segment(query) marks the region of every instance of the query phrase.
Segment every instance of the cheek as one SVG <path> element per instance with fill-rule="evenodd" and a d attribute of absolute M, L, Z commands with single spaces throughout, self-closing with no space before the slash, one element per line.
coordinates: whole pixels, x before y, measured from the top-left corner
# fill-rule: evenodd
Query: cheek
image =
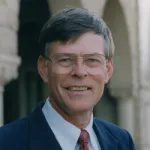
<path fill-rule="evenodd" d="M 99 80 L 102 84 L 102 81 L 105 85 L 107 83 L 108 79 L 107 69 L 105 67 L 104 70 L 100 72 L 99 79 Z"/>
<path fill-rule="evenodd" d="M 102 96 L 104 88 L 106 78 L 105 73 L 102 72 L 100 75 L 92 76 L 93 82 L 94 90 L 97 94 L 95 95 Z"/>
<path fill-rule="evenodd" d="M 48 83 L 49 88 L 50 92 L 49 90 L 50 94 L 50 96 L 57 97 L 57 98 L 60 97 L 62 97 L 60 96 L 64 93 L 62 93 L 63 91 L 61 89 L 61 85 L 63 82 L 65 77 L 63 75 L 59 76 L 61 75 L 51 74 L 51 76 L 49 76 Z"/>
<path fill-rule="evenodd" d="M 58 82 L 57 84 L 58 80 L 56 75 L 55 77 L 55 75 L 51 73 L 50 75 L 49 73 L 48 80 L 48 84 L 50 96 L 51 96 L 55 95 L 53 94 L 56 93 L 56 90 L 58 86 Z"/>
<path fill-rule="evenodd" d="M 105 81 L 107 77 L 106 71 L 101 71 L 99 75 L 92 75 L 92 79 L 95 81 L 96 81 L 97 86 L 98 85 L 102 85 L 105 84 Z"/>

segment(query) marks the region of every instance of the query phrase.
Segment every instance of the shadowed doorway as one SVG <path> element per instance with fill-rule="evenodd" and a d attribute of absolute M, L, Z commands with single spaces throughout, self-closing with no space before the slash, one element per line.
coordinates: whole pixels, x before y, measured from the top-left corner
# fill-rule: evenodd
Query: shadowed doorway
<path fill-rule="evenodd" d="M 37 71 L 37 59 L 40 53 L 40 52 L 44 47 L 38 45 L 38 39 L 39 33 L 43 25 L 49 17 L 50 13 L 48 5 L 47 0 L 21 0 L 20 3 L 19 23 L 18 38 L 18 55 L 21 57 L 22 61 L 21 65 L 19 68 L 19 76 L 17 80 L 14 80 L 9 83 L 5 86 L 4 99 L 4 122 L 5 124 L 17 119 L 26 115 L 33 110 L 38 102 L 43 100 L 44 96 L 44 87 L 43 83 L 40 78 Z"/>

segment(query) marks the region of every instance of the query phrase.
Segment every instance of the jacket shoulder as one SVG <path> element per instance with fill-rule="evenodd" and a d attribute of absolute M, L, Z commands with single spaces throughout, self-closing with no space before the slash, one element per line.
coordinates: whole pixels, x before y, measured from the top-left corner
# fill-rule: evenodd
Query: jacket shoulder
<path fill-rule="evenodd" d="M 133 140 L 131 136 L 127 130 L 120 127 L 114 124 L 104 120 L 100 119 L 94 118 L 94 120 L 96 124 L 100 131 L 101 130 L 102 130 L 106 133 L 104 134 L 110 135 L 118 141 L 119 141 L 121 147 L 122 144 L 123 145 L 129 145 L 130 149 L 133 150 L 135 149 Z"/>
<path fill-rule="evenodd" d="M 126 130 L 122 128 L 117 125 L 104 120 L 96 118 L 94 118 L 94 120 L 98 126 L 99 127 L 101 127 L 102 129 L 102 127 L 106 129 L 108 131 L 114 133 L 112 132 L 116 133 L 117 130 L 117 133 L 125 133 L 126 131 Z"/>
<path fill-rule="evenodd" d="M 26 147 L 28 139 L 29 127 L 29 121 L 28 117 L 25 117 L 25 118 L 18 120 L 17 120 L 13 122 L 8 124 L 1 127 L 0 128 L 0 150 L 4 150 L 13 149 L 19 150 L 19 148 L 23 149 L 23 147 Z"/>

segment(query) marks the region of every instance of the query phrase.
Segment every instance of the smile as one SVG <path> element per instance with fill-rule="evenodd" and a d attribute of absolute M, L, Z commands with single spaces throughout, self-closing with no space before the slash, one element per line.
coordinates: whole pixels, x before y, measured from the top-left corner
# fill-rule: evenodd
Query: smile
<path fill-rule="evenodd" d="M 72 91 L 86 91 L 91 89 L 91 88 L 84 86 L 76 87 L 78 86 L 74 86 L 66 88 L 67 90 Z"/>

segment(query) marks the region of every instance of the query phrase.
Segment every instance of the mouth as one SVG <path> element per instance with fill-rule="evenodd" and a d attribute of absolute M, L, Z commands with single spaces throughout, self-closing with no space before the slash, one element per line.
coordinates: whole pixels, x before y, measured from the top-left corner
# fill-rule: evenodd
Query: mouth
<path fill-rule="evenodd" d="M 80 92 L 87 91 L 91 90 L 91 87 L 85 86 L 73 86 L 65 88 L 66 90 L 71 91 Z"/>

